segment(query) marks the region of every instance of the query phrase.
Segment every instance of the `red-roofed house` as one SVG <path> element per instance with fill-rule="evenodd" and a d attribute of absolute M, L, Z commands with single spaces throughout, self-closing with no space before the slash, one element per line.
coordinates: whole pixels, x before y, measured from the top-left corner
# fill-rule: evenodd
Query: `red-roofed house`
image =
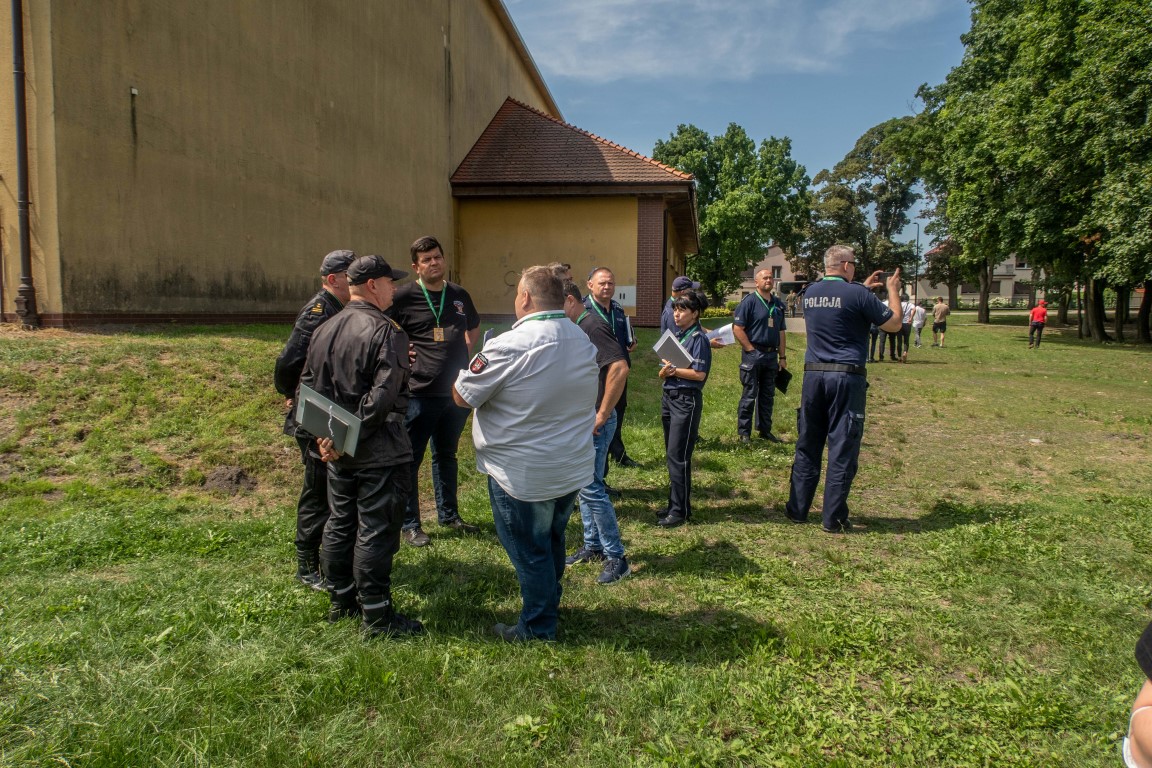
<path fill-rule="evenodd" d="M 457 211 L 455 270 L 461 283 L 467 286 L 481 313 L 490 318 L 509 316 L 519 273 L 526 266 L 556 261 L 570 264 L 572 274 L 580 285 L 594 266 L 609 266 L 617 277 L 617 298 L 638 325 L 656 327 L 672 278 L 684 272 L 686 256 L 699 250 L 693 177 L 559 120 L 509 97 L 450 178 Z"/>

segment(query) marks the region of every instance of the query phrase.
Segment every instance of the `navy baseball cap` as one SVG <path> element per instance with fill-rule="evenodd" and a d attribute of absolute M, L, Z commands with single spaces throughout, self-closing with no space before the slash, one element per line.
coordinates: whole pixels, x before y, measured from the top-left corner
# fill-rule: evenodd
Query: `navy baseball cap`
<path fill-rule="evenodd" d="M 700 288 L 700 283 L 696 282 L 685 276 L 677 276 L 672 283 L 672 291 L 681 291 L 691 289 L 695 290 Z"/>
<path fill-rule="evenodd" d="M 356 259 L 347 270 L 349 285 L 359 285 L 364 283 L 368 280 L 386 277 L 396 280 L 406 277 L 409 272 L 393 269 L 381 255 L 368 255 Z"/>
<path fill-rule="evenodd" d="M 335 250 L 326 255 L 322 262 L 320 273 L 323 276 L 345 272 L 357 257 L 355 253 L 351 250 Z"/>

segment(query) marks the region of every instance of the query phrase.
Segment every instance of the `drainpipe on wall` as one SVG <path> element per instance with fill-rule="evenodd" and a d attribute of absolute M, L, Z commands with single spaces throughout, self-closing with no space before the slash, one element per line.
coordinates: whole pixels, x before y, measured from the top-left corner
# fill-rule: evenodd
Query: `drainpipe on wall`
<path fill-rule="evenodd" d="M 17 156 L 18 208 L 21 276 L 15 299 L 16 312 L 24 329 L 40 328 L 41 323 L 36 306 L 36 293 L 32 278 L 29 215 L 27 119 L 25 97 L 25 66 L 22 0 L 12 0 L 14 74 L 15 88 L 15 109 Z"/>

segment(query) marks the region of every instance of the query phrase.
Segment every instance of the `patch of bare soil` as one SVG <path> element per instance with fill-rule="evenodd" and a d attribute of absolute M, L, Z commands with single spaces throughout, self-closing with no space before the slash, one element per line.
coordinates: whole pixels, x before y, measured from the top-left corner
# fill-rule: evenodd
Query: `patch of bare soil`
<path fill-rule="evenodd" d="M 233 466 L 226 466 L 213 469 L 207 476 L 204 484 L 207 489 L 226 493 L 234 496 L 242 491 L 253 491 L 257 486 L 257 481 L 246 473 L 242 468 Z"/>

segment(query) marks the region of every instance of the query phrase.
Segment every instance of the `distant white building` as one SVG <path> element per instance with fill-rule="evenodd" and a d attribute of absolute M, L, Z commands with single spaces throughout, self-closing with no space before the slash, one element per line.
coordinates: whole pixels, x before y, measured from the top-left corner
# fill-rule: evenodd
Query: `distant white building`
<path fill-rule="evenodd" d="M 786 297 L 789 292 L 798 291 L 809 281 L 809 277 L 805 275 L 797 275 L 793 270 L 783 250 L 776 245 L 772 245 L 767 251 L 763 260 L 741 274 L 742 282 L 739 289 L 726 297 L 728 301 L 738 301 L 755 291 L 754 275 L 762 269 L 770 269 L 775 284 L 774 289 L 781 298 Z"/>

